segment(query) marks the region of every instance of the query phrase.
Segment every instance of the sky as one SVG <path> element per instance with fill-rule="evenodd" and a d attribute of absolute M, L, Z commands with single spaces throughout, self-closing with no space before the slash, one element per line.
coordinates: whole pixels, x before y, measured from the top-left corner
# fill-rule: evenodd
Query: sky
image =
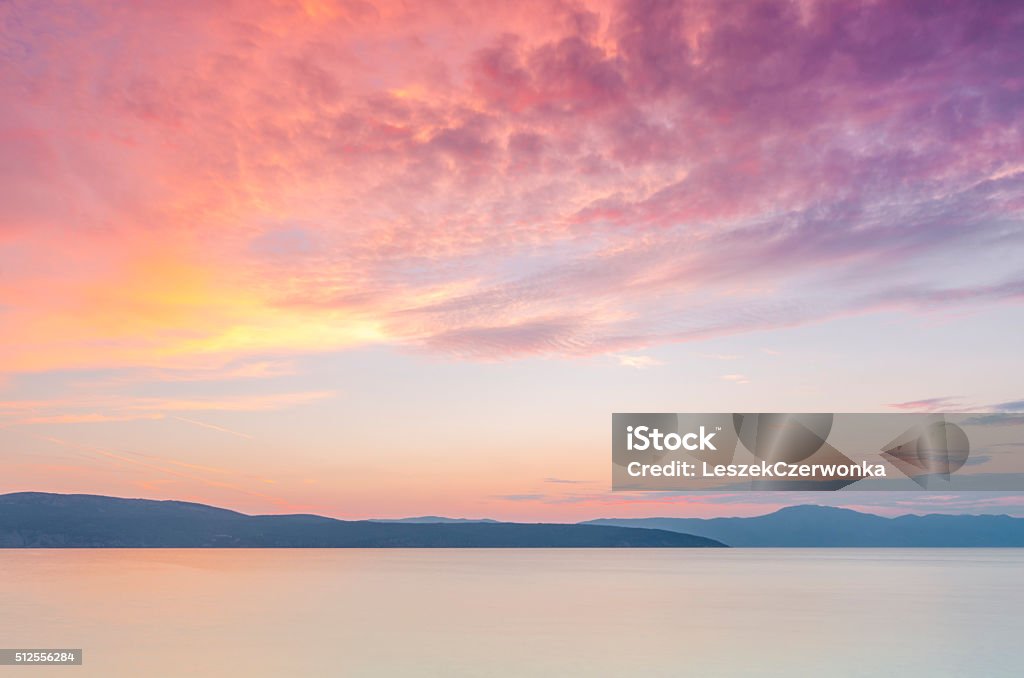
<path fill-rule="evenodd" d="M 1024 6 L 997 2 L 262 2 L 13 2 L 0 5 L 0 492 L 34 490 L 200 501 L 250 512 L 312 512 L 346 518 L 439 515 L 566 521 L 614 515 L 749 515 L 808 500 L 881 512 L 1003 512 L 1024 516 L 1024 495 L 612 493 L 608 427 L 614 411 L 1024 411 L 1020 338 L 1024 319 Z"/>

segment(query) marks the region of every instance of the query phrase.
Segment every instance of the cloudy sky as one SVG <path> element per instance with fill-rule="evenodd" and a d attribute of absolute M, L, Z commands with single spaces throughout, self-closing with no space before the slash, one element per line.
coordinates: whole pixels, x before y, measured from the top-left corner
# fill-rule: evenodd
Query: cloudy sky
<path fill-rule="evenodd" d="M 946 411 L 1023 409 L 1024 247 L 1024 6 L 990 2 L 295 2 L 32 2 L 0 3 L 0 490 L 40 490 L 188 499 L 262 512 L 311 511 L 347 517 L 437 514 L 564 520 L 610 515 L 746 515 L 808 496 L 611 494 L 609 420 L 612 411 Z M 1024 513 L 1024 496 L 838 495 L 810 499 L 892 512 L 928 510 Z"/>

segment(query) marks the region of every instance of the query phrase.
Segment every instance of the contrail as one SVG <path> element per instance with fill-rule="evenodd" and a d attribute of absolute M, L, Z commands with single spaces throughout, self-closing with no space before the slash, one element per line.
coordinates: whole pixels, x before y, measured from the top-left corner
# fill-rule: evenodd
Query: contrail
<path fill-rule="evenodd" d="M 175 415 L 171 415 L 169 418 L 175 419 L 187 423 L 233 435 L 247 439 L 255 439 L 252 435 L 211 424 L 191 419 Z"/>

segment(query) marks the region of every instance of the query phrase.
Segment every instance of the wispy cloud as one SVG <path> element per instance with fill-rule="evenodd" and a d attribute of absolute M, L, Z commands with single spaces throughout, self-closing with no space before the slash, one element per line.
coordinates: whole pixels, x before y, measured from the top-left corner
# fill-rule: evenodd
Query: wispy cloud
<path fill-rule="evenodd" d="M 133 370 L 116 378 L 121 381 L 137 382 L 141 381 L 160 382 L 196 382 L 269 379 L 298 374 L 293 360 L 244 360 L 225 365 L 216 365 L 205 367 L 169 369 L 153 369 Z"/>
<path fill-rule="evenodd" d="M 620 365 L 636 369 L 645 369 L 656 366 L 664 365 L 664 362 L 650 356 L 640 355 L 617 355 L 616 358 Z"/>
<path fill-rule="evenodd" d="M 301 405 L 335 396 L 334 391 L 307 391 L 266 394 L 247 394 L 227 396 L 212 396 L 197 398 L 158 398 L 146 397 L 134 398 L 124 404 L 125 409 L 148 411 L 244 411 L 249 412 L 277 410 Z"/>
<path fill-rule="evenodd" d="M 69 397 L 47 400 L 12 400 L 0 402 L 0 421 L 10 424 L 80 424 L 168 418 L 211 428 L 218 427 L 181 416 L 175 413 L 196 412 L 263 412 L 288 409 L 336 396 L 334 391 L 305 391 L 264 394 L 244 394 L 182 398 L 143 397 L 123 394 L 99 396 L 84 400 L 79 398 Z"/>
<path fill-rule="evenodd" d="M 942 396 L 918 400 L 887 404 L 887 407 L 900 410 L 922 412 L 951 411 L 963 410 L 965 408 L 962 398 L 958 396 Z"/>
<path fill-rule="evenodd" d="M 172 419 L 204 428 L 243 438 L 250 439 L 254 438 L 252 435 L 237 431 L 224 427 L 192 419 L 179 416 L 173 416 Z"/>
<path fill-rule="evenodd" d="M 98 413 L 82 413 L 80 414 L 66 414 L 32 415 L 21 419 L 16 423 L 29 424 L 71 424 L 119 422 L 150 419 L 155 420 L 163 419 L 165 415 L 157 413 L 102 414 Z"/>

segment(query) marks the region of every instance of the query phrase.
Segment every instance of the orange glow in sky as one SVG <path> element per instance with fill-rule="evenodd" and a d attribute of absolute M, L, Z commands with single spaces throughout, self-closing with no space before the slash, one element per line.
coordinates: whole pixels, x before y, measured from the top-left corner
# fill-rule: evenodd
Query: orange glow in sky
<path fill-rule="evenodd" d="M 562 520 L 611 515 L 756 513 L 778 499 L 612 494 L 606 421 L 612 411 L 869 411 L 934 401 L 952 409 L 1009 409 L 1020 404 L 1018 328 L 1022 326 L 1024 222 L 1022 47 L 1011 22 L 948 3 L 921 17 L 897 3 L 535 2 L 256 2 L 239 3 L 6 2 L 0 14 L 0 491 L 41 490 L 189 499 L 251 511 L 309 511 L 351 517 L 435 514 Z"/>

